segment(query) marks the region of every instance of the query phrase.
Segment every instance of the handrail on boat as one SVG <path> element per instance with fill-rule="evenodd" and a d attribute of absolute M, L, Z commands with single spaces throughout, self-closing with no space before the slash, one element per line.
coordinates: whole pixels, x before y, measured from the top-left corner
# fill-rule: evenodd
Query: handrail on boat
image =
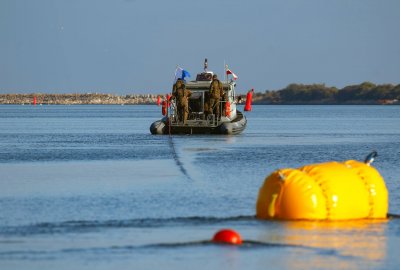
<path fill-rule="evenodd" d="M 205 115 L 204 111 L 202 112 L 189 112 L 188 120 L 186 120 L 190 123 L 194 123 L 195 122 L 204 126 L 216 127 L 217 126 L 221 123 L 221 118 L 222 114 L 224 111 L 223 109 L 226 102 L 225 100 L 220 100 L 219 103 L 220 109 L 221 115 L 220 113 L 220 118 L 216 119 L 215 114 L 211 114 L 207 115 L 207 119 L 205 119 Z M 177 126 L 181 125 L 182 121 L 179 121 L 178 116 L 177 110 L 177 106 L 175 101 L 173 101 L 169 104 L 171 104 L 171 110 L 168 111 L 168 116 L 171 126 Z"/>

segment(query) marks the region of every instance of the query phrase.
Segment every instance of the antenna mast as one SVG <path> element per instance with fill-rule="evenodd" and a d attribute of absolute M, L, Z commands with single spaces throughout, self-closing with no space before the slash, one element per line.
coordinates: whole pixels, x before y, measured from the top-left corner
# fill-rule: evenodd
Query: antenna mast
<path fill-rule="evenodd" d="M 224 65 L 225 71 L 224 69 L 224 74 L 226 82 L 228 82 L 228 74 L 227 73 L 228 67 L 227 63 L 226 65 L 224 60 Z"/>

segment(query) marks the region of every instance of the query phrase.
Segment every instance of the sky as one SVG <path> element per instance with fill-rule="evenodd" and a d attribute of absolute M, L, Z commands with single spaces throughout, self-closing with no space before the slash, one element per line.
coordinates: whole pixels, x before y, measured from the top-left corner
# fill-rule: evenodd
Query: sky
<path fill-rule="evenodd" d="M 166 93 L 171 90 L 176 66 L 180 66 L 191 73 L 192 79 L 203 70 L 203 58 L 208 58 L 209 68 L 223 78 L 225 62 L 238 77 L 236 90 L 243 93 L 252 88 L 258 91 L 282 89 L 291 83 L 322 83 L 339 88 L 368 81 L 378 84 L 388 83 L 400 84 L 400 0 L 225 0 L 64 0 L 0 0 L 0 93 L 85 93 L 92 92 L 121 94 Z"/>

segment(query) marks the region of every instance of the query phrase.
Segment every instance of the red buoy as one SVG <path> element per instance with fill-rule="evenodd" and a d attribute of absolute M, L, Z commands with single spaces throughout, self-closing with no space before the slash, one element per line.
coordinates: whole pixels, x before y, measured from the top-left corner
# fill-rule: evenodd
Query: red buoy
<path fill-rule="evenodd" d="M 171 104 L 170 103 L 171 95 L 169 94 L 166 95 L 167 101 L 167 107 L 170 107 Z"/>
<path fill-rule="evenodd" d="M 253 88 L 252 90 L 248 91 L 246 99 L 246 103 L 245 106 L 244 111 L 251 111 L 252 109 L 252 97 L 254 90 Z"/>
<path fill-rule="evenodd" d="M 225 106 L 225 113 L 226 117 L 230 117 L 231 115 L 231 111 L 230 102 L 228 101 L 226 101 Z"/>
<path fill-rule="evenodd" d="M 222 229 L 215 234 L 212 240 L 213 242 L 218 243 L 229 244 L 234 245 L 238 245 L 242 244 L 242 241 L 240 235 L 236 231 L 229 229 Z"/>
<path fill-rule="evenodd" d="M 37 99 L 35 95 L 33 98 L 33 105 L 37 106 L 36 105 L 37 103 Z"/>
<path fill-rule="evenodd" d="M 161 102 L 161 98 L 158 94 L 157 101 L 157 106 L 160 106 Z"/>

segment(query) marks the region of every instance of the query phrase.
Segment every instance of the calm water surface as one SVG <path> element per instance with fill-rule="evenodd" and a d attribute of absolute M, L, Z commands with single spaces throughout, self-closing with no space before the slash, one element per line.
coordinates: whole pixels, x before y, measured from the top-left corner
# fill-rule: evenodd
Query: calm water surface
<path fill-rule="evenodd" d="M 362 160 L 371 150 L 377 150 L 379 155 L 374 165 L 384 177 L 390 194 L 390 213 L 400 214 L 399 178 L 400 174 L 400 106 L 253 106 L 253 112 L 247 113 L 248 127 L 240 136 L 154 136 L 149 133 L 149 125 L 160 117 L 160 108 L 156 106 L 3 106 L 0 109 L 0 269 L 138 269 L 266 269 L 399 269 L 400 219 L 394 218 L 386 221 L 316 222 L 282 222 L 260 221 L 254 218 L 258 190 L 267 175 L 278 168 L 297 167 L 310 163 L 353 159 Z M 237 229 L 248 243 L 240 247 L 218 246 L 206 242 L 221 228 Z"/>

